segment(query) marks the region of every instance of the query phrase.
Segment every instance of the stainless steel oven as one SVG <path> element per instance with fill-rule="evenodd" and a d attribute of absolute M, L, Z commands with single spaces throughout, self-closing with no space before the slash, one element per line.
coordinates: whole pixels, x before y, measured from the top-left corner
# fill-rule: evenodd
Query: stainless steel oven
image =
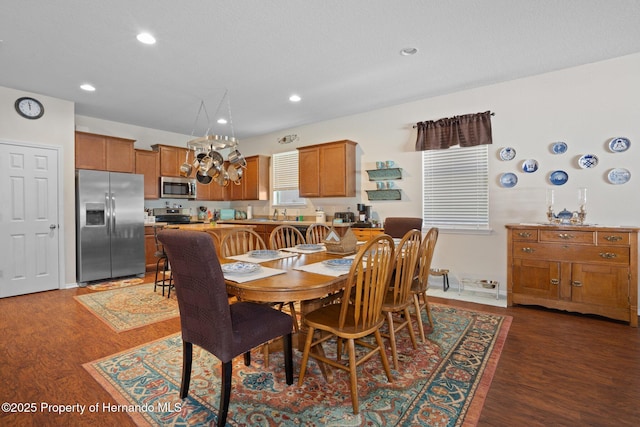
<path fill-rule="evenodd" d="M 184 199 L 196 200 L 196 179 L 173 177 L 160 177 L 160 192 L 161 198 Z"/>

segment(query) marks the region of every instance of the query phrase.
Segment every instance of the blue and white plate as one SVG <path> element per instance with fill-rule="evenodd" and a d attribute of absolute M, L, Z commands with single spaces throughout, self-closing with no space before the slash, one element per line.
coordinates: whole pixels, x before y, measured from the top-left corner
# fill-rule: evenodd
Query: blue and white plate
<path fill-rule="evenodd" d="M 610 183 L 615 184 L 624 184 L 630 180 L 630 173 L 627 169 L 621 168 L 614 168 L 609 171 L 607 177 Z"/>
<path fill-rule="evenodd" d="M 507 161 L 511 160 L 516 157 L 516 152 L 514 148 L 510 147 L 504 147 L 500 152 L 500 157 L 503 161 Z"/>
<path fill-rule="evenodd" d="M 509 173 L 503 173 L 500 177 L 500 185 L 505 188 L 511 188 L 515 186 L 517 184 L 518 180 L 517 176 L 513 173 L 507 172 Z"/>
<path fill-rule="evenodd" d="M 585 169 L 592 168 L 596 167 L 599 161 L 597 156 L 590 154 L 585 154 L 578 159 L 578 163 L 581 168 Z"/>
<path fill-rule="evenodd" d="M 323 264 L 330 268 L 340 270 L 348 270 L 350 269 L 353 262 L 353 259 L 346 258 L 343 258 L 339 259 L 335 259 L 327 260 L 323 261 Z"/>
<path fill-rule="evenodd" d="M 296 246 L 297 249 L 304 250 L 318 250 L 322 249 L 322 246 L 318 244 L 300 244 Z"/>
<path fill-rule="evenodd" d="M 528 173 L 532 173 L 537 171 L 538 169 L 538 162 L 534 159 L 526 159 L 522 164 L 522 171 Z"/>
<path fill-rule="evenodd" d="M 622 137 L 618 137 L 612 139 L 609 144 L 609 149 L 613 152 L 623 152 L 627 150 L 630 146 L 630 141 L 628 138 Z"/>
<path fill-rule="evenodd" d="M 568 175 L 565 171 L 561 170 L 557 170 L 550 173 L 549 179 L 550 183 L 554 185 L 564 185 L 568 180 Z"/>
<path fill-rule="evenodd" d="M 279 251 L 275 250 L 253 250 L 248 253 L 249 257 L 256 258 L 265 259 L 277 257 L 279 256 Z"/>
<path fill-rule="evenodd" d="M 566 143 L 564 142 L 557 142 L 552 145 L 552 152 L 555 154 L 562 154 L 566 152 L 568 147 Z"/>
<path fill-rule="evenodd" d="M 222 264 L 221 266 L 223 273 L 243 275 L 248 274 L 254 273 L 261 269 L 261 266 L 258 264 L 242 262 L 237 262 L 233 263 Z"/>

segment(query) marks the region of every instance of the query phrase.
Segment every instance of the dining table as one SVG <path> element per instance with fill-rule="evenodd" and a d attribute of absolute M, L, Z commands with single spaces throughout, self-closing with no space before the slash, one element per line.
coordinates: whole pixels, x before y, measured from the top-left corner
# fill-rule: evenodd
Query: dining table
<path fill-rule="evenodd" d="M 334 301 L 346 284 L 349 272 L 348 268 L 326 269 L 327 261 L 344 259 L 346 254 L 338 254 L 328 253 L 325 249 L 317 252 L 307 253 L 290 248 L 293 252 L 286 249 L 278 251 L 279 255 L 277 259 L 262 260 L 256 257 L 252 262 L 260 265 L 262 272 L 270 275 L 247 280 L 241 276 L 234 277 L 225 273 L 225 281 L 228 293 L 236 297 L 240 300 L 267 303 L 293 302 L 300 302 L 300 329 L 296 338 L 298 350 L 303 351 L 306 335 L 306 329 L 304 325 L 304 318 L 305 314 Z M 225 272 L 224 264 L 245 262 L 251 259 L 249 254 L 239 256 L 219 259 Z M 319 366 L 323 374 L 330 382 L 332 377 L 331 371 L 325 366 Z"/>

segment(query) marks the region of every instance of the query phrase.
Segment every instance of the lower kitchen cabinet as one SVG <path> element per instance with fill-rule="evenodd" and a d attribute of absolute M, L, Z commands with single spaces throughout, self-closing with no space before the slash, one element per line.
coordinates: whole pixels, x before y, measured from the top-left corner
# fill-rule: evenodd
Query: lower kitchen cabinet
<path fill-rule="evenodd" d="M 352 227 L 351 229 L 358 241 L 367 241 L 384 233 L 384 228 L 356 228 Z"/>
<path fill-rule="evenodd" d="M 509 224 L 507 239 L 507 301 L 509 306 L 514 304 L 535 305 L 556 309 L 596 315 L 629 322 L 631 326 L 638 327 L 638 235 L 639 227 L 604 227 L 543 225 L 537 226 Z"/>
<path fill-rule="evenodd" d="M 154 230 L 155 226 L 151 225 L 145 225 L 145 263 L 146 271 L 155 271 L 158 258 L 155 256 L 156 250 L 156 245 L 155 241 Z"/>

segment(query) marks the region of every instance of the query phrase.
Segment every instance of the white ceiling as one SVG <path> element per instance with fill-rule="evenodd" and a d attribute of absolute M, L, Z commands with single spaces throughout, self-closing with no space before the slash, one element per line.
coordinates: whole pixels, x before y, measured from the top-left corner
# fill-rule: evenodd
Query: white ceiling
<path fill-rule="evenodd" d="M 204 135 L 209 124 L 203 112 L 194 127 L 199 106 L 203 100 L 211 121 L 211 133 L 231 134 L 231 129 L 215 123 L 214 114 L 220 105 L 219 115 L 227 115 L 230 104 L 234 136 L 243 138 L 448 93 L 640 52 L 640 1 L 636 0 L 450 0 L 187 0 L 118 0 L 98 1 L 76 0 L 0 0 L 0 86 L 38 93 L 75 102 L 76 114 L 185 134 Z M 153 47 L 140 44 L 134 37 L 142 30 L 154 34 L 158 42 Z M 420 49 L 416 56 L 401 56 L 398 51 L 409 46 Z M 86 81 L 98 88 L 91 94 L 78 89 Z M 287 98 L 297 92 L 303 100 L 293 105 Z"/>

